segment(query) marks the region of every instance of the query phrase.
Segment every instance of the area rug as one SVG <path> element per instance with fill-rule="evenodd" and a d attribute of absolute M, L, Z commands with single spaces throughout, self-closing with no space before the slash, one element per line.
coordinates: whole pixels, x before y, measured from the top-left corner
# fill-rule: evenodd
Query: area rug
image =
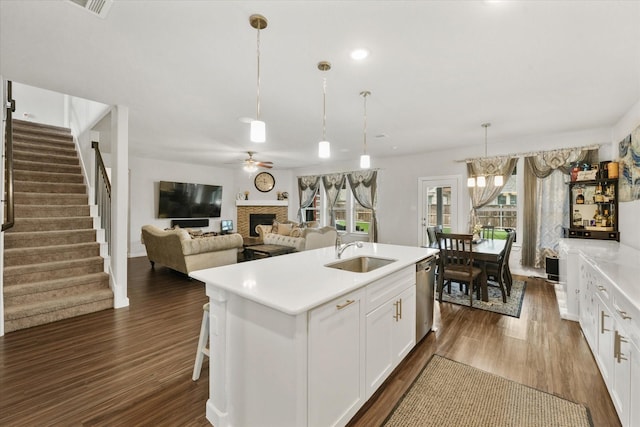
<path fill-rule="evenodd" d="M 496 282 L 488 281 L 488 291 L 489 301 L 485 302 L 481 300 L 477 300 L 474 294 L 473 308 L 476 308 L 514 317 L 520 317 L 523 299 L 526 287 L 526 282 L 514 279 L 511 291 L 511 295 L 507 297 L 507 303 L 502 303 L 502 295 Z M 457 283 L 453 283 L 451 287 L 451 294 L 447 294 L 447 287 L 443 292 L 442 301 L 460 305 L 469 306 L 470 304 L 468 295 L 460 291 L 460 287 Z"/>
<path fill-rule="evenodd" d="M 384 427 L 454 427 L 485 427 L 489 426 L 512 427 L 593 427 L 589 410 L 584 406 L 512 381 L 504 378 L 440 356 L 434 355 L 384 423 Z"/>

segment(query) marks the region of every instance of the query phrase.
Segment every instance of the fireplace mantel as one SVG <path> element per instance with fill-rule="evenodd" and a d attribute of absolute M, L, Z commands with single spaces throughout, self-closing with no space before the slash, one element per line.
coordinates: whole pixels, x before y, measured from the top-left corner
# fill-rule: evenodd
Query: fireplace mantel
<path fill-rule="evenodd" d="M 288 200 L 236 200 L 236 206 L 288 206 Z"/>

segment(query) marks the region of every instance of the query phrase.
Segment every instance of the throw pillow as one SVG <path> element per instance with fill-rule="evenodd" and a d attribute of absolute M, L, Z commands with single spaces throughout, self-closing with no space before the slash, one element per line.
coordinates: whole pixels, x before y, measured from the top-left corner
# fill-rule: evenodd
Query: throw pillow
<path fill-rule="evenodd" d="M 290 224 L 286 224 L 280 223 L 277 228 L 277 234 L 288 236 L 291 234 L 292 227 Z"/>
<path fill-rule="evenodd" d="M 299 227 L 294 227 L 291 229 L 290 236 L 293 237 L 301 237 L 302 235 L 302 229 Z"/>

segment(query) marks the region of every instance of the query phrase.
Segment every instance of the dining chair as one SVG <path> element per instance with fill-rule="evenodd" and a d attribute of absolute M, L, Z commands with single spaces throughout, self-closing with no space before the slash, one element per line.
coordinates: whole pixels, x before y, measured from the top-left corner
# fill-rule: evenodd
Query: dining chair
<path fill-rule="evenodd" d="M 428 227 L 427 228 L 427 232 L 429 243 L 429 247 L 433 248 L 437 248 L 436 235 L 436 226 L 430 226 Z"/>
<path fill-rule="evenodd" d="M 498 262 L 486 262 L 485 267 L 486 273 L 488 278 L 491 278 L 497 282 L 500 288 L 502 295 L 503 303 L 506 303 L 506 297 L 510 295 L 512 280 L 510 271 L 508 271 L 508 261 L 510 254 L 511 247 L 515 234 L 509 231 L 505 245 L 505 249 L 501 256 L 498 258 Z"/>
<path fill-rule="evenodd" d="M 481 238 L 484 239 L 488 239 L 492 240 L 494 239 L 495 231 L 495 227 L 492 225 L 484 225 L 481 230 Z"/>
<path fill-rule="evenodd" d="M 473 236 L 470 234 L 460 234 L 442 233 L 436 232 L 436 238 L 439 246 L 441 263 L 441 275 L 438 286 L 439 296 L 439 302 L 442 302 L 442 295 L 443 289 L 446 285 L 450 286 L 451 282 L 455 282 L 467 285 L 470 298 L 470 307 L 473 303 L 474 288 L 480 300 L 480 286 L 486 286 L 486 276 L 482 269 L 473 265 L 473 249 L 472 244 Z"/>

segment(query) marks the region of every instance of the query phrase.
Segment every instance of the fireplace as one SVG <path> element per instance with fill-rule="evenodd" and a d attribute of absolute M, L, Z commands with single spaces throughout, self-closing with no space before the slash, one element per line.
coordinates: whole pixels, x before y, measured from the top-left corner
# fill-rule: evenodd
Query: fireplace
<path fill-rule="evenodd" d="M 253 213 L 249 215 L 249 232 L 250 236 L 254 237 L 258 237 L 258 234 L 255 229 L 257 225 L 269 225 L 273 224 L 273 223 L 276 218 L 276 213 L 271 214 Z"/>
<path fill-rule="evenodd" d="M 237 232 L 244 238 L 248 238 L 258 236 L 255 232 L 255 226 L 258 224 L 272 224 L 274 220 L 280 222 L 286 222 L 288 218 L 288 205 L 287 201 L 263 201 L 259 200 L 255 201 L 249 200 L 250 201 L 241 200 L 236 202 L 237 206 Z M 265 215 L 262 219 L 254 220 L 250 220 L 253 215 L 261 216 Z"/>

